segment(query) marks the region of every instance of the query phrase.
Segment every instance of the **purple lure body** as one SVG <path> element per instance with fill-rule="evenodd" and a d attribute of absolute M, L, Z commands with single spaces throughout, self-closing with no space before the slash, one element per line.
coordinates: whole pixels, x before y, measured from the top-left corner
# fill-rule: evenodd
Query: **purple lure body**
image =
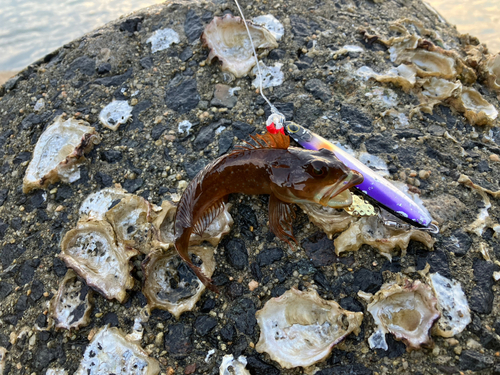
<path fill-rule="evenodd" d="M 323 148 L 333 151 L 336 157 L 348 167 L 361 173 L 364 177 L 364 182 L 354 187 L 374 200 L 380 205 L 401 219 L 417 227 L 427 227 L 431 224 L 432 218 L 429 213 L 420 207 L 406 195 L 387 180 L 346 152 L 320 136 L 299 125 L 292 123 L 288 123 L 285 127 L 287 134 L 303 147 L 307 149 L 315 150 L 319 150 Z"/>

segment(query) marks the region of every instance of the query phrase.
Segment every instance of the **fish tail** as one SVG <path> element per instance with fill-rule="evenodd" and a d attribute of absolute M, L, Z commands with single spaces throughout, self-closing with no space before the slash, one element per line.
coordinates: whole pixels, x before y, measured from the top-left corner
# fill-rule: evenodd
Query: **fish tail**
<path fill-rule="evenodd" d="M 213 284 L 211 279 L 204 274 L 201 269 L 193 264 L 189 256 L 188 251 L 190 233 L 186 236 L 182 236 L 176 241 L 175 246 L 177 251 L 179 255 L 188 266 L 192 269 L 195 274 L 204 285 L 209 289 L 216 293 L 220 293 L 219 292 L 218 288 Z"/>

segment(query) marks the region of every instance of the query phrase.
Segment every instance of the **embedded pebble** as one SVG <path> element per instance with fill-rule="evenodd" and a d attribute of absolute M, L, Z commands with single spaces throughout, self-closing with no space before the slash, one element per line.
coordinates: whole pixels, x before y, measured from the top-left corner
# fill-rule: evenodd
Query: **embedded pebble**
<path fill-rule="evenodd" d="M 171 44 L 180 42 L 180 39 L 178 33 L 172 29 L 168 28 L 164 28 L 166 29 L 161 29 L 157 30 L 147 39 L 147 43 L 151 43 L 151 52 L 153 53 L 164 50 L 169 48 Z"/>
<path fill-rule="evenodd" d="M 106 127 L 112 130 L 116 131 L 120 125 L 125 123 L 131 118 L 132 114 L 132 108 L 126 100 L 115 100 L 109 104 L 100 112 L 99 119 L 102 124 Z"/>

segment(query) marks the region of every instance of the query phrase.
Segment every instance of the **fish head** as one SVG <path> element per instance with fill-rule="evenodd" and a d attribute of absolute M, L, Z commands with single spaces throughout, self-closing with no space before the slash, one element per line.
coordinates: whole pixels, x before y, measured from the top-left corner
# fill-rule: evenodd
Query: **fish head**
<path fill-rule="evenodd" d="M 338 159 L 331 150 L 323 149 L 316 151 L 290 147 L 287 154 L 282 156 L 271 164 L 271 190 L 278 199 L 288 203 L 314 203 L 333 208 L 342 208 L 348 206 L 353 202 L 349 189 L 363 181 L 363 177 L 359 172 L 351 170 Z"/>

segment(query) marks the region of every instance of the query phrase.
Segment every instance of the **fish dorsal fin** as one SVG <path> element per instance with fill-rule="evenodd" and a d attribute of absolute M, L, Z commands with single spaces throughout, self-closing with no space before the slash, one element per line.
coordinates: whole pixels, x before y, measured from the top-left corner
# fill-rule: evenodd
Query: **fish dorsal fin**
<path fill-rule="evenodd" d="M 241 145 L 234 147 L 236 148 L 235 152 L 243 151 L 247 150 L 269 148 L 284 149 L 288 149 L 290 142 L 290 137 L 279 132 L 276 134 L 272 134 L 268 132 L 264 134 L 249 135 L 255 143 L 255 144 L 250 143 L 245 140 L 246 145 Z"/>
<path fill-rule="evenodd" d="M 207 228 L 224 209 L 225 205 L 223 199 L 220 199 L 213 204 L 206 210 L 205 210 L 203 214 L 193 226 L 193 232 L 201 237 Z"/>

